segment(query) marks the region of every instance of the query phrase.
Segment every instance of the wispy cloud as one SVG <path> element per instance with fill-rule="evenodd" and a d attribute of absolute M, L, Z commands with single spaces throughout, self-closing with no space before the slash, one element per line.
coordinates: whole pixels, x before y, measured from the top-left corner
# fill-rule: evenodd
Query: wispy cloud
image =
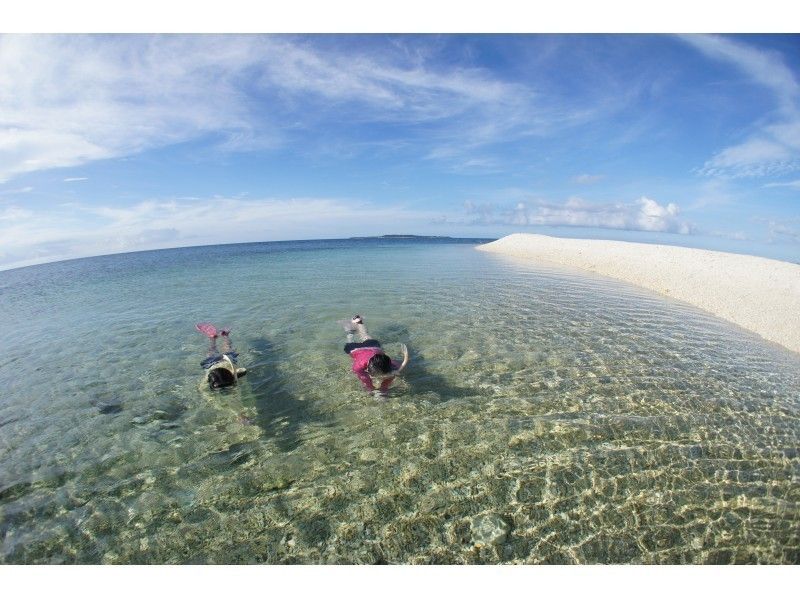
<path fill-rule="evenodd" d="M 782 187 L 795 188 L 800 189 L 800 180 L 793 180 L 795 181 L 783 182 L 777 182 L 765 184 L 764 187 L 769 188 Z"/>
<path fill-rule="evenodd" d="M 608 107 L 595 92 L 592 101 L 551 93 L 543 83 L 539 89 L 519 80 L 509 81 L 486 69 L 454 63 L 451 57 L 438 54 L 435 43 L 423 37 L 408 39 L 398 38 L 384 48 L 361 43 L 357 52 L 343 44 L 341 49 L 320 48 L 306 38 L 271 37 L 263 41 L 268 47 L 269 61 L 265 63 L 261 81 L 309 107 L 302 122 L 313 123 L 332 114 L 352 125 L 367 123 L 403 126 L 403 135 L 423 150 L 421 154 L 426 158 L 451 162 L 459 169 L 484 166 L 487 156 L 471 156 L 472 151 L 494 143 L 511 141 L 533 135 L 548 135 L 590 121 Z"/>
<path fill-rule="evenodd" d="M 705 211 L 710 208 L 728 205 L 736 201 L 736 197 L 731 188 L 731 182 L 726 179 L 720 179 L 716 178 L 705 180 L 702 182 L 698 189 L 692 192 L 694 199 L 689 205 L 684 207 L 685 212 Z"/>
<path fill-rule="evenodd" d="M 130 154 L 149 148 L 185 140 L 207 132 L 231 133 L 252 128 L 251 114 L 236 80 L 248 66 L 261 59 L 247 38 L 235 38 L 217 43 L 214 37 L 198 36 L 70 36 L 4 35 L 0 40 L 0 178 L 47 168 L 79 165 L 85 162 Z"/>
<path fill-rule="evenodd" d="M 448 118 L 487 104 L 512 113 L 520 95 L 517 86 L 502 83 L 479 71 L 456 69 L 444 73 L 416 64 L 394 65 L 378 57 L 319 51 L 309 43 L 287 36 L 48 36 L 6 35 L 0 38 L 0 179 L 40 169 L 69 166 L 125 155 L 211 133 L 220 134 L 225 150 L 244 150 L 267 147 L 284 139 L 286 116 L 301 129 L 347 105 L 349 117 L 365 122 L 388 119 L 398 122 L 424 122 Z"/>
<path fill-rule="evenodd" d="M 567 226 L 590 227 L 690 234 L 693 230 L 692 224 L 680 218 L 680 209 L 675 203 L 664 205 L 644 196 L 634 202 L 595 204 L 579 198 L 571 198 L 562 203 L 541 200 L 521 201 L 512 206 L 489 203 L 476 203 L 471 201 L 465 202 L 465 222 L 482 225 L 553 226 Z"/>
<path fill-rule="evenodd" d="M 755 83 L 768 89 L 772 94 L 776 103 L 776 110 L 749 138 L 744 141 L 721 150 L 706 162 L 700 170 L 704 175 L 726 177 L 760 177 L 780 174 L 800 169 L 800 84 L 795 74 L 785 63 L 780 54 L 755 48 L 749 45 L 723 37 L 710 35 L 688 35 L 681 38 L 708 57 L 731 64 Z"/>
<path fill-rule="evenodd" d="M 428 225 L 439 213 L 407 209 L 403 206 L 377 205 L 365 201 L 323 198 L 262 199 L 222 198 L 217 197 L 146 201 L 127 207 L 95 206 L 78 203 L 63 204 L 55 208 L 37 210 L 16 206 L 8 206 L 0 210 L 0 237 L 3 241 L 0 257 L 0 269 L 70 258 L 138 250 L 222 243 L 330 237 L 333 230 L 340 236 L 399 233 Z"/>
<path fill-rule="evenodd" d="M 718 237 L 740 241 L 754 241 L 753 237 L 743 231 L 734 231 L 712 230 L 705 233 L 711 236 Z"/>
<path fill-rule="evenodd" d="M 271 37 L 263 39 L 264 48 L 268 50 L 269 60 L 264 61 L 262 76 L 273 87 L 281 88 L 297 94 L 314 96 L 329 102 L 353 103 L 371 109 L 360 114 L 362 119 L 391 119 L 398 121 L 429 121 L 456 115 L 476 105 L 495 105 L 508 107 L 517 103 L 515 96 L 524 89 L 520 85 L 501 82 L 482 70 L 454 67 L 444 70 L 427 65 L 424 59 L 408 59 L 403 51 L 389 56 L 385 51 L 379 53 L 336 51 L 321 52 L 310 43 L 305 43 L 296 39 Z"/>
<path fill-rule="evenodd" d="M 9 206 L 0 211 L 0 223 L 12 223 L 25 221 L 31 219 L 34 214 L 31 210 L 24 209 L 17 206 Z"/>
<path fill-rule="evenodd" d="M 581 174 L 573 178 L 573 182 L 583 185 L 588 185 L 599 182 L 605 178 L 604 175 Z"/>
<path fill-rule="evenodd" d="M 704 164 L 700 172 L 706 176 L 734 177 L 761 177 L 779 175 L 796 170 L 800 167 L 799 147 L 778 142 L 773 138 L 760 137 L 750 139 L 738 145 L 727 148 L 718 153 Z"/>
<path fill-rule="evenodd" d="M 780 221 L 770 218 L 755 217 L 753 221 L 765 226 L 767 230 L 767 241 L 771 243 L 778 242 L 800 243 L 800 218 L 788 218 Z"/>
<path fill-rule="evenodd" d="M 428 38 L 381 40 L 337 38 L 281 36 L 98 36 L 4 35 L 0 41 L 0 180 L 46 168 L 77 166 L 84 163 L 134 154 L 148 149 L 208 136 L 225 152 L 275 148 L 303 135 L 335 144 L 337 135 L 351 136 L 353 127 L 379 125 L 387 127 L 379 143 L 413 141 L 418 155 L 462 164 L 487 157 L 469 155 L 475 148 L 534 135 L 548 135 L 590 121 L 609 108 L 608 97 L 577 97 L 551 92 L 543 82 L 539 90 L 520 80 L 509 81 L 486 69 L 456 64 L 436 52 L 436 44 Z M 327 135 L 317 134 L 324 124 Z"/>
<path fill-rule="evenodd" d="M 0 189 L 0 197 L 10 195 L 26 194 L 32 192 L 35 188 L 31 186 L 27 186 L 22 188 L 10 189 L 6 190 Z"/>
<path fill-rule="evenodd" d="M 88 180 L 88 177 L 69 177 L 64 179 L 63 178 L 63 182 L 73 182 L 84 181 Z"/>

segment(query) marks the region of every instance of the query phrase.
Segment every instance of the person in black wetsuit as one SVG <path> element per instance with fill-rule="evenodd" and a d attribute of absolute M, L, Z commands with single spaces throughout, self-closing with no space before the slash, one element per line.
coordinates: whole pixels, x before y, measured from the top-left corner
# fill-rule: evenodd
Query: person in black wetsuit
<path fill-rule="evenodd" d="M 211 339 L 206 359 L 201 362 L 201 366 L 205 369 L 205 380 L 212 390 L 234 385 L 237 383 L 238 379 L 246 374 L 247 370 L 237 366 L 238 353 L 233 349 L 230 337 L 230 329 L 224 328 L 219 331 L 211 323 L 201 323 L 196 325 L 196 329 Z M 222 353 L 218 349 L 216 343 L 219 336 L 223 338 Z"/>

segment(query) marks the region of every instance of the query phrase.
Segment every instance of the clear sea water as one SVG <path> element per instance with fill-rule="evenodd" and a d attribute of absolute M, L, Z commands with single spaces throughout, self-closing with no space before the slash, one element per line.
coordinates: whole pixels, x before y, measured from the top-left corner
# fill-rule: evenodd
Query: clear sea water
<path fill-rule="evenodd" d="M 98 257 L 0 272 L 0 338 L 0 563 L 800 563 L 800 356 L 690 306 L 620 282 L 568 270 L 552 269 L 474 250 L 477 241 L 355 240 L 213 246 Z M 342 349 L 345 334 L 335 321 L 360 312 L 374 335 L 394 357 L 403 341 L 410 348 L 411 364 L 385 400 L 363 392 Z M 211 392 L 200 384 L 207 340 L 193 328 L 199 320 L 233 327 L 233 342 L 248 373 L 237 388 Z"/>

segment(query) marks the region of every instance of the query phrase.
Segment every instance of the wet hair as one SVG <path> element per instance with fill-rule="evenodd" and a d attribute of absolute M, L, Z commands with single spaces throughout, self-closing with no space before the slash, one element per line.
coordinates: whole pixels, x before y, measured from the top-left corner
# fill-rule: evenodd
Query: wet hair
<path fill-rule="evenodd" d="M 230 371 L 224 368 L 217 368 L 208 373 L 208 382 L 211 389 L 215 389 L 232 385 L 235 381 L 234 376 Z"/>
<path fill-rule="evenodd" d="M 391 360 L 385 353 L 378 353 L 371 357 L 368 363 L 367 370 L 368 373 L 375 376 L 388 374 L 391 370 Z"/>

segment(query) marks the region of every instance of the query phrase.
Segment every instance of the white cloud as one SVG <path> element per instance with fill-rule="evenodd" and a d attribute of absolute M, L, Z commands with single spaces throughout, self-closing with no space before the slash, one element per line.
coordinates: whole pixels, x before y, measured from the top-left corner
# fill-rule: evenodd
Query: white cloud
<path fill-rule="evenodd" d="M 794 73 L 784 62 L 780 54 L 755 48 L 743 43 L 714 35 L 688 35 L 681 38 L 710 58 L 730 63 L 756 83 L 772 91 L 777 107 L 776 112 L 765 119 L 767 124 L 759 125 L 754 133 L 744 141 L 721 150 L 709 159 L 700 170 L 701 175 L 725 177 L 760 177 L 780 174 L 800 169 L 800 85 Z"/>
<path fill-rule="evenodd" d="M 800 169 L 800 146 L 796 148 L 794 143 L 784 143 L 762 137 L 752 138 L 741 144 L 724 149 L 706 162 L 700 172 L 708 176 L 755 177 L 778 175 Z"/>
<path fill-rule="evenodd" d="M 681 219 L 679 207 L 673 203 L 663 205 L 647 197 L 642 197 L 632 203 L 594 204 L 580 198 L 571 198 L 561 204 L 543 201 L 520 201 L 512 209 L 491 204 L 478 204 L 471 202 L 465 203 L 466 221 L 474 224 L 493 225 L 501 224 L 523 226 L 570 226 L 607 228 L 688 234 L 694 229 L 690 223 Z"/>
<path fill-rule="evenodd" d="M 89 161 L 125 155 L 152 147 L 185 140 L 207 132 L 231 132 L 250 127 L 248 107 L 232 79 L 258 58 L 246 38 L 234 38 L 220 44 L 211 36 L 184 37 L 4 35 L 0 42 L 0 178 L 47 168 L 79 165 Z"/>
<path fill-rule="evenodd" d="M 88 177 L 69 177 L 64 179 L 63 178 L 63 182 L 75 182 L 84 181 L 88 180 Z"/>
<path fill-rule="evenodd" d="M 3 241 L 0 269 L 69 258 L 138 250 L 223 243 L 331 237 L 331 233 L 342 237 L 372 234 L 401 233 L 427 226 L 439 214 L 406 209 L 402 206 L 378 205 L 363 201 L 319 198 L 271 199 L 214 198 L 186 198 L 177 200 L 150 200 L 128 207 L 92 206 L 73 203 L 40 210 L 10 206 L 0 210 L 0 237 Z"/>

